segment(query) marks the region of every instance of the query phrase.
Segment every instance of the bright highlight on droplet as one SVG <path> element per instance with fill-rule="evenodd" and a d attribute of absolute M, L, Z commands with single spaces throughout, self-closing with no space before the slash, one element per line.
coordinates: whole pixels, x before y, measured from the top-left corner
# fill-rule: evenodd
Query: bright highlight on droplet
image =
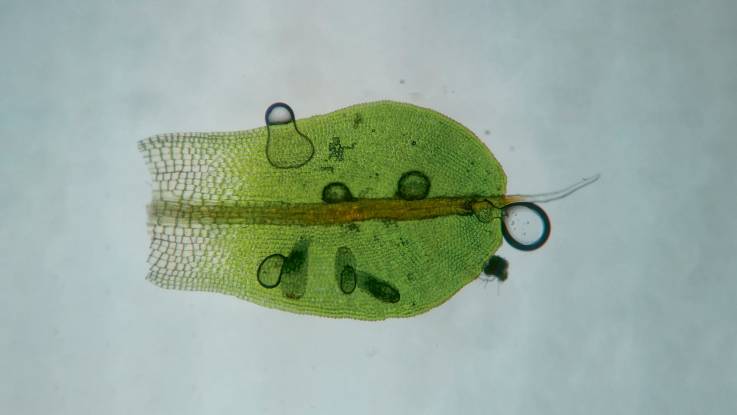
<path fill-rule="evenodd" d="M 276 103 L 269 107 L 266 113 L 266 121 L 267 125 L 272 125 L 285 124 L 293 121 L 294 117 L 290 107 L 285 104 L 281 103 Z"/>

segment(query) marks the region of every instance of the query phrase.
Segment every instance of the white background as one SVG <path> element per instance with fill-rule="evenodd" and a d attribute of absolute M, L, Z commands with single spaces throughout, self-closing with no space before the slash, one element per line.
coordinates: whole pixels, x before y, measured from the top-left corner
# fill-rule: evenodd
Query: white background
<path fill-rule="evenodd" d="M 528 1 L 458 2 L 422 1 L 306 2 L 184 1 L 127 3 L 120 1 L 4 1 L 0 1 L 0 277 L 0 412 L 10 414 L 297 414 L 302 413 L 463 414 L 680 414 L 737 412 L 737 269 L 735 160 L 737 156 L 737 8 L 733 1 Z M 540 251 L 522 254 L 507 246 L 500 251 L 512 264 L 506 284 L 473 282 L 445 304 L 419 317 L 374 323 L 303 316 L 267 309 L 228 296 L 162 290 L 145 281 L 148 240 L 144 221 L 151 180 L 135 145 L 139 139 L 161 132 L 247 129 L 263 125 L 263 109 L 279 99 L 290 103 L 300 118 L 379 98 L 407 101 L 438 110 L 466 125 L 486 141 L 508 173 L 510 193 L 547 192 L 599 171 L 603 179 L 569 198 L 545 206 L 553 221 L 552 240 Z"/>

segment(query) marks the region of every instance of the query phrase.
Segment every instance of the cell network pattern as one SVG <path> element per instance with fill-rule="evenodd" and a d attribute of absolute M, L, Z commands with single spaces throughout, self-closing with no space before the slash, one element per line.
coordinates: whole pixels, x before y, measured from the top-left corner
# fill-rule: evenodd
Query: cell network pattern
<path fill-rule="evenodd" d="M 467 128 L 435 111 L 397 102 L 383 101 L 357 105 L 326 114 L 298 120 L 286 104 L 276 103 L 267 110 L 265 127 L 247 131 L 155 135 L 138 143 L 153 178 L 153 197 L 148 209 L 151 240 L 149 280 L 163 288 L 217 292 L 232 295 L 267 307 L 322 316 L 374 320 L 417 315 L 441 304 L 478 276 L 502 242 L 501 205 L 506 189 L 506 175 L 487 147 Z"/>

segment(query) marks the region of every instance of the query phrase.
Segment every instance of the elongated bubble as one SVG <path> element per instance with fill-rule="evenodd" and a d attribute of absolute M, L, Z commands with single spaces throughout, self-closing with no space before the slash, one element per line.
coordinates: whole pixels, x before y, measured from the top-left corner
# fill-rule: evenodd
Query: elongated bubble
<path fill-rule="evenodd" d="M 314 154 L 314 146 L 311 139 L 298 130 L 295 119 L 293 110 L 286 103 L 275 103 L 268 108 L 265 115 L 268 133 L 266 153 L 268 159 L 272 166 L 283 169 L 300 167 L 309 162 Z"/>

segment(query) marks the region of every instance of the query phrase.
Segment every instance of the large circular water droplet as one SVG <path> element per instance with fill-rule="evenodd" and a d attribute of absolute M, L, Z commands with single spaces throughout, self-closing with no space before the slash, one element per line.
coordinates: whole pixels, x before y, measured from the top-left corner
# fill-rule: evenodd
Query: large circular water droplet
<path fill-rule="evenodd" d="M 527 202 L 519 202 L 510 204 L 504 207 L 502 227 L 504 238 L 510 245 L 519 250 L 530 251 L 540 248 L 547 240 L 550 234 L 550 222 L 548 217 L 544 210 L 537 205 Z"/>

